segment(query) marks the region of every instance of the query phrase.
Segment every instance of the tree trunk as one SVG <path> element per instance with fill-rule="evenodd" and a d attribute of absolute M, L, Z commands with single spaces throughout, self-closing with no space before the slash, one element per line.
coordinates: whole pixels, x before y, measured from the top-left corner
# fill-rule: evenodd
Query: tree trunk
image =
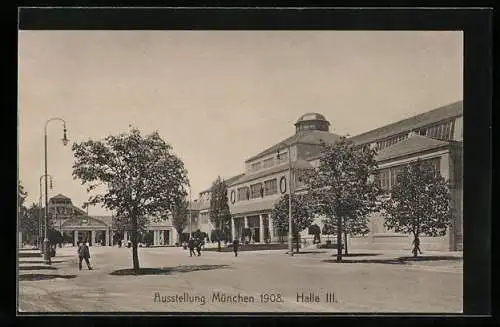
<path fill-rule="evenodd" d="M 133 222 L 133 226 L 131 238 L 132 244 L 133 267 L 133 269 L 135 273 L 139 273 L 140 269 L 138 254 L 138 241 L 137 243 L 138 236 L 137 219 L 138 218 L 134 217 L 132 218 Z"/>
<path fill-rule="evenodd" d="M 419 240 L 419 236 L 418 234 L 414 234 L 413 248 L 412 253 L 413 251 L 413 257 L 415 257 L 415 259 L 418 255 L 418 251 L 420 250 L 419 246 L 420 242 Z"/>
<path fill-rule="evenodd" d="M 299 253 L 299 233 L 297 233 L 296 236 L 296 252 Z"/>
<path fill-rule="evenodd" d="M 337 262 L 341 262 L 342 260 L 342 219 L 341 217 L 337 217 Z"/>
<path fill-rule="evenodd" d="M 345 254 L 347 257 L 348 253 L 348 239 L 347 239 L 348 237 L 347 232 L 344 231 L 344 236 L 345 242 L 344 240 L 345 246 Z"/>

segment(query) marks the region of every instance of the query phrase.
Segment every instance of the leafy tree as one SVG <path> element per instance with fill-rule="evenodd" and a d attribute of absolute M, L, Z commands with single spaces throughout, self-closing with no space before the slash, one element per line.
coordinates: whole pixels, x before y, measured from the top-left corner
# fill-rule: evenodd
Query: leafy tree
<path fill-rule="evenodd" d="M 24 213 L 26 209 L 24 205 L 25 201 L 27 197 L 27 193 L 24 189 L 23 185 L 22 185 L 21 181 L 18 181 L 18 205 L 20 216 Z"/>
<path fill-rule="evenodd" d="M 115 213 L 114 225 L 120 230 L 127 230 L 131 232 L 133 267 L 135 273 L 139 272 L 138 243 L 138 232 L 144 229 L 145 225 L 148 221 L 147 217 L 157 220 L 166 220 L 176 204 L 186 197 L 187 173 L 181 160 L 171 152 L 172 147 L 163 140 L 157 132 L 142 136 L 138 130 L 134 128 L 129 132 L 107 137 L 102 141 L 90 140 L 73 145 L 75 160 L 73 167 L 73 176 L 82 180 L 82 184 L 87 186 L 87 192 L 92 193 L 88 200 L 91 205 L 99 204 Z M 99 192 L 98 187 L 106 189 Z"/>
<path fill-rule="evenodd" d="M 210 203 L 209 214 L 210 220 L 215 227 L 218 232 L 216 239 L 218 243 L 218 251 L 221 251 L 221 241 L 226 234 L 227 236 L 227 231 L 230 230 L 231 216 L 228 203 L 227 191 L 227 187 L 225 181 L 221 180 L 220 176 L 212 183 Z"/>
<path fill-rule="evenodd" d="M 357 223 L 345 223 L 346 227 L 362 225 L 366 223 L 366 218 L 369 213 L 377 210 L 377 197 L 380 192 L 374 177 L 377 166 L 375 159 L 375 150 L 368 147 L 358 148 L 354 146 L 352 142 L 341 136 L 339 141 L 333 144 L 322 144 L 321 156 L 319 166 L 315 169 L 311 170 L 307 179 L 309 197 L 312 202 L 311 206 L 316 214 L 326 216 L 336 225 L 337 243 L 337 261 L 342 261 L 342 236 L 344 232 L 343 222 L 349 220 Z"/>
<path fill-rule="evenodd" d="M 61 244 L 64 242 L 64 238 L 62 234 L 57 230 L 53 228 L 49 228 L 48 230 L 48 234 L 49 244 L 52 245 Z"/>
<path fill-rule="evenodd" d="M 430 164 L 418 160 L 407 165 L 399 172 L 395 185 L 393 185 L 389 198 L 383 202 L 383 208 L 382 212 L 385 217 L 384 226 L 389 229 L 407 234 L 412 234 L 414 238 L 414 246 L 412 251 L 415 258 L 419 249 L 420 239 L 420 235 L 424 234 L 430 236 L 444 236 L 450 223 L 450 216 L 451 212 L 450 199 L 448 184 Z"/>
<path fill-rule="evenodd" d="M 296 241 L 296 249 L 299 253 L 299 233 L 310 226 L 312 224 L 314 217 L 313 213 L 309 206 L 309 203 L 306 196 L 301 194 L 294 194 L 292 197 L 292 234 Z M 277 201 L 272 212 L 273 222 L 273 227 L 283 234 L 288 233 L 289 229 L 289 195 L 285 194 Z"/>
<path fill-rule="evenodd" d="M 181 241 L 180 237 L 184 229 L 188 224 L 189 206 L 189 202 L 183 199 L 183 200 L 176 204 L 172 212 L 172 223 L 177 232 L 178 238 L 178 242 L 180 245 Z"/>
<path fill-rule="evenodd" d="M 316 243 L 316 241 L 320 243 L 320 237 L 321 231 L 320 227 L 316 224 L 314 224 L 309 227 L 308 234 L 313 235 L 314 235 L 314 241 L 312 242 Z"/>
<path fill-rule="evenodd" d="M 26 209 L 20 219 L 19 229 L 23 232 L 23 237 L 32 239 L 34 238 L 38 239 L 39 233 L 39 227 L 40 209 L 39 204 L 33 203 L 30 207 Z"/>
<path fill-rule="evenodd" d="M 18 195 L 17 199 L 18 205 L 18 210 L 17 214 L 18 218 L 17 223 L 19 227 L 19 231 L 23 232 L 22 228 L 21 227 L 21 221 L 25 215 L 27 210 L 25 206 L 24 207 L 24 203 L 27 197 L 27 192 L 25 191 L 21 181 L 18 181 Z"/>

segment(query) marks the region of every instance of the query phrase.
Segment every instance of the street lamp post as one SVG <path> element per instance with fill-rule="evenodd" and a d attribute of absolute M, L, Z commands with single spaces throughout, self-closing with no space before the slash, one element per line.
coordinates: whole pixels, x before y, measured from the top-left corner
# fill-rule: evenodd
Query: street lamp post
<path fill-rule="evenodd" d="M 44 246 L 44 259 L 45 263 L 50 265 L 51 261 L 49 249 L 48 230 L 48 189 L 47 178 L 45 178 L 45 211 Z M 44 152 L 45 156 L 44 160 L 45 166 L 45 175 L 47 175 L 47 126 L 49 122 L 57 120 L 62 122 L 63 126 L 64 132 L 62 140 L 64 146 L 66 146 L 68 142 L 67 136 L 66 123 L 64 119 L 57 117 L 55 117 L 50 119 L 45 122 L 44 131 Z"/>
<path fill-rule="evenodd" d="M 293 243 L 292 228 L 292 185 L 291 181 L 292 177 L 292 171 L 291 150 L 291 144 L 287 145 L 283 143 L 281 144 L 288 148 L 288 172 L 289 178 L 288 176 L 289 204 L 289 224 L 288 243 L 289 249 L 288 254 L 293 257 L 293 246 L 292 241 Z M 278 151 L 278 160 L 279 158 L 279 149 Z"/>
<path fill-rule="evenodd" d="M 51 175 L 42 175 L 39 180 L 40 184 L 39 193 L 40 191 L 39 204 L 39 216 L 38 227 L 39 225 L 38 232 L 38 245 L 41 252 L 43 253 L 43 247 L 41 242 L 42 236 L 42 219 L 43 215 L 42 204 L 42 178 L 46 178 L 49 177 L 50 179 L 50 188 L 51 190 L 53 185 L 52 181 L 53 179 Z"/>
<path fill-rule="evenodd" d="M 191 185 L 189 188 L 189 239 L 191 239 L 192 233 L 192 206 L 191 199 L 192 201 L 191 194 Z"/>

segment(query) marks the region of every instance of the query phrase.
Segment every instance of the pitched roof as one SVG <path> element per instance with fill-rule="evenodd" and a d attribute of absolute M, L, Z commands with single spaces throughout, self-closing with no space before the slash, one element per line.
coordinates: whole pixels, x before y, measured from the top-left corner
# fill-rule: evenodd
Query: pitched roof
<path fill-rule="evenodd" d="M 264 210 L 268 210 L 274 208 L 274 205 L 277 200 L 278 199 L 267 199 L 265 200 L 247 201 L 241 203 L 241 204 L 237 203 L 236 205 L 230 205 L 230 210 L 231 214 L 238 214 L 250 212 L 255 212 Z"/>
<path fill-rule="evenodd" d="M 280 165 L 275 166 L 265 170 L 260 171 L 256 173 L 246 174 L 234 182 L 231 186 L 232 186 L 252 180 L 271 175 L 284 171 L 288 170 L 289 166 L 288 162 Z M 311 164 L 307 161 L 302 159 L 297 160 L 292 162 L 292 167 L 300 169 L 307 169 L 312 168 Z"/>
<path fill-rule="evenodd" d="M 70 199 L 70 198 L 66 196 L 61 194 L 58 194 L 50 198 L 51 200 L 54 199 Z"/>
<path fill-rule="evenodd" d="M 248 162 L 258 158 L 269 154 L 274 153 L 283 148 L 283 144 L 287 146 L 292 145 L 299 143 L 314 144 L 320 144 L 322 140 L 326 143 L 332 143 L 340 139 L 340 136 L 336 134 L 328 132 L 315 130 L 305 131 L 301 133 L 296 134 L 266 149 L 254 156 L 246 160 L 245 162 Z"/>
<path fill-rule="evenodd" d="M 110 226 L 112 226 L 112 221 L 113 217 L 111 216 L 90 216 L 90 217 L 101 221 L 107 225 Z"/>
<path fill-rule="evenodd" d="M 449 145 L 449 143 L 444 141 L 439 140 L 415 134 L 410 136 L 409 138 L 392 146 L 385 148 L 378 152 L 375 158 L 377 161 L 381 161 L 398 157 L 406 155 L 420 152 L 437 148 Z"/>
<path fill-rule="evenodd" d="M 232 184 L 245 174 L 244 173 L 240 173 L 240 174 L 231 177 L 227 179 L 223 179 L 226 184 L 226 186 L 230 186 Z M 209 192 L 211 191 L 211 187 L 200 192 L 200 193 L 204 193 Z"/>
<path fill-rule="evenodd" d="M 357 144 L 361 144 L 370 143 L 390 136 L 399 134 L 404 132 L 408 132 L 413 129 L 418 128 L 447 119 L 463 115 L 463 101 L 461 100 L 415 116 L 378 128 L 349 138 Z"/>
<path fill-rule="evenodd" d="M 235 182 L 240 178 L 246 174 L 242 173 L 240 174 L 239 174 L 230 178 L 225 180 L 227 186 L 229 186 Z"/>

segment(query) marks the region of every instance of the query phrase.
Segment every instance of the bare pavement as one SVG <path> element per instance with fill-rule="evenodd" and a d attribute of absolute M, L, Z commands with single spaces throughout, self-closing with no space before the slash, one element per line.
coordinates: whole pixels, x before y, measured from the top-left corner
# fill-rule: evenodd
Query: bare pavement
<path fill-rule="evenodd" d="M 45 265 L 41 257 L 19 257 L 19 287 L 18 308 L 21 313 L 38 312 L 271 312 L 431 312 L 461 313 L 463 304 L 463 267 L 460 253 L 425 252 L 422 260 L 416 261 L 403 257 L 410 255 L 407 251 L 373 251 L 352 249 L 352 255 L 345 258 L 343 263 L 335 263 L 336 250 L 305 250 L 300 254 L 290 257 L 283 250 L 242 252 L 236 257 L 230 252 L 202 252 L 201 257 L 189 257 L 189 251 L 181 248 L 138 248 L 142 275 L 131 275 L 130 270 L 132 263 L 131 249 L 112 247 L 91 247 L 91 262 L 96 269 L 79 271 L 75 248 L 67 247 L 58 250 L 51 266 Z"/>

